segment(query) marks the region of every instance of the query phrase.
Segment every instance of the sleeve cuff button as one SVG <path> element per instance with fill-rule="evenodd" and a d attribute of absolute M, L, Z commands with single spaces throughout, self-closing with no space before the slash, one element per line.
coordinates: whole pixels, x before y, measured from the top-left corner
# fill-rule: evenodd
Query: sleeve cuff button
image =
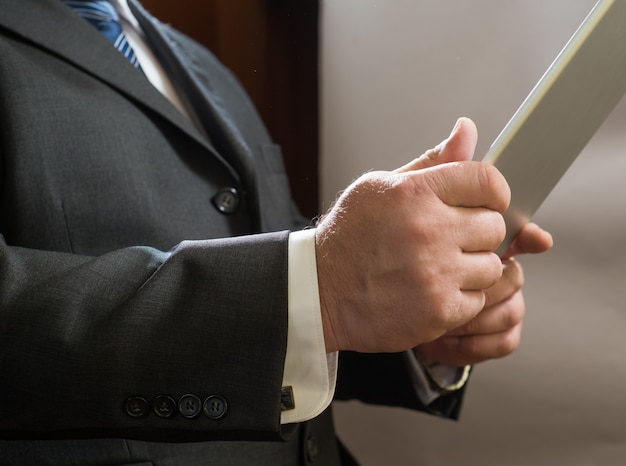
<path fill-rule="evenodd" d="M 147 416 L 149 411 L 149 404 L 146 399 L 141 397 L 135 396 L 127 399 L 124 406 L 126 414 L 131 417 L 136 418 L 141 418 Z"/>
<path fill-rule="evenodd" d="M 214 395 L 209 397 L 205 400 L 203 408 L 206 416 L 210 419 L 217 420 L 223 418 L 226 414 L 228 410 L 228 405 L 226 400 L 220 396 Z"/>

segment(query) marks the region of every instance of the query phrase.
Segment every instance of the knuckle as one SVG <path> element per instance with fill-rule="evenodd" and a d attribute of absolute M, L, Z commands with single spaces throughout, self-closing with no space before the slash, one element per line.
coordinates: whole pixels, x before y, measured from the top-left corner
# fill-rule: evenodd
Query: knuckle
<path fill-rule="evenodd" d="M 514 352 L 518 347 L 520 342 L 519 333 L 515 331 L 509 331 L 504 334 L 500 340 L 497 349 L 498 355 L 502 357 L 507 356 Z"/>
<path fill-rule="evenodd" d="M 507 330 L 514 328 L 521 323 L 523 318 L 523 314 L 518 311 L 514 309 L 507 312 L 503 313 L 501 327 Z"/>
<path fill-rule="evenodd" d="M 484 212 L 485 215 L 481 216 L 483 222 L 480 224 L 481 230 L 484 235 L 484 246 L 485 250 L 493 251 L 497 249 L 505 238 L 506 236 L 506 225 L 503 216 L 497 212 L 488 210 Z"/>
<path fill-rule="evenodd" d="M 502 213 L 508 208 L 511 195 L 510 188 L 506 180 L 499 170 L 492 165 L 480 163 L 480 169 L 477 169 L 477 174 L 478 182 L 485 195 L 494 201 L 496 201 L 493 206 L 495 210 Z"/>
<path fill-rule="evenodd" d="M 515 300 L 510 307 L 507 316 L 506 320 L 507 328 L 513 328 L 519 325 L 523 321 L 525 314 L 525 307 L 522 302 L 522 305 L 516 305 Z"/>
<path fill-rule="evenodd" d="M 389 184 L 388 180 L 389 178 L 384 172 L 376 171 L 371 171 L 362 175 L 354 182 L 352 186 L 357 192 L 368 193 L 374 193 L 385 192 Z"/>
<path fill-rule="evenodd" d="M 395 208 L 406 206 L 415 201 L 415 199 L 422 198 L 426 192 L 426 187 L 415 179 L 416 175 L 412 173 L 397 173 L 377 171 L 372 171 L 363 175 L 355 182 L 357 191 L 370 196 L 377 196 L 381 202 Z"/>
<path fill-rule="evenodd" d="M 464 313 L 460 300 L 453 298 L 449 290 L 443 291 L 441 292 L 435 292 L 431 297 L 431 302 L 433 303 L 431 317 L 433 328 L 437 328 L 440 333 L 442 333 L 456 327 L 456 323 L 461 319 Z"/>

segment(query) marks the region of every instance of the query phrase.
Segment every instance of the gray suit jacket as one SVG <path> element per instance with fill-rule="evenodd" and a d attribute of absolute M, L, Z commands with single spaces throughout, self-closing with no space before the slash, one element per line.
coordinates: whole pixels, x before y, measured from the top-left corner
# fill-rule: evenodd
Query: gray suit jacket
<path fill-rule="evenodd" d="M 304 225 L 290 198 L 279 148 L 273 144 L 257 114 L 235 79 L 202 47 L 151 17 L 134 0 L 129 2 L 155 50 L 202 123 L 203 132 L 193 126 L 90 26 L 57 0 L 0 0 L 0 233 L 0 421 L 0 457 L 4 464 L 141 464 L 292 465 L 309 462 L 330 465 L 339 463 L 330 413 L 303 425 L 280 426 L 281 384 L 287 333 L 287 231 Z M 412 390 L 399 355 L 344 355 L 338 396 L 423 409 Z M 434 412 L 455 417 L 459 410 L 456 396 Z"/>

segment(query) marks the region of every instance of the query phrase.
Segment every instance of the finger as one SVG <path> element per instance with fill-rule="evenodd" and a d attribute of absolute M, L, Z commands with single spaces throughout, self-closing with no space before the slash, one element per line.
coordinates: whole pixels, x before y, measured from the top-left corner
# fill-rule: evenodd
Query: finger
<path fill-rule="evenodd" d="M 456 161 L 464 161 L 472 159 L 478 138 L 477 130 L 473 121 L 467 118 L 459 118 L 456 123 L 449 137 L 434 148 L 430 149 L 420 156 L 407 164 L 395 170 L 396 173 L 402 173 L 431 167 L 439 164 Z"/>
<path fill-rule="evenodd" d="M 465 252 L 494 251 L 500 245 L 504 238 L 506 233 L 506 227 L 502 215 L 492 210 L 480 208 L 474 208 L 456 207 L 454 209 L 457 216 L 456 231 L 456 244 Z"/>
<path fill-rule="evenodd" d="M 479 207 L 485 207 L 503 214 L 507 210 L 510 200 L 510 188 L 504 177 L 494 166 L 479 162 L 469 161 L 439 165 L 429 172 L 427 177 L 422 177 L 441 201 L 450 206 Z"/>
<path fill-rule="evenodd" d="M 550 233 L 544 230 L 534 223 L 527 223 L 513 241 L 502 258 L 509 258 L 520 254 L 529 253 L 541 253 L 550 249 L 553 245 L 553 239 Z"/>
<path fill-rule="evenodd" d="M 483 290 L 461 290 L 461 295 L 462 299 L 456 322 L 452 318 L 450 321 L 451 326 L 449 329 L 457 328 L 472 320 L 484 308 L 485 298 Z"/>
<path fill-rule="evenodd" d="M 498 334 L 509 330 L 519 325 L 523 321 L 525 313 L 525 304 L 522 292 L 516 292 L 511 297 L 495 306 L 487 307 L 483 310 L 473 319 L 464 325 L 447 333 L 444 338 L 454 336 L 458 337 L 463 336 L 479 335 Z"/>
<path fill-rule="evenodd" d="M 524 283 L 524 278 L 522 266 L 518 262 L 511 258 L 502 261 L 503 271 L 500 280 L 493 286 L 485 291 L 486 297 L 485 307 L 488 308 L 508 299 L 521 289 Z"/>
<path fill-rule="evenodd" d="M 507 209 L 510 201 L 510 190 L 506 181 L 496 168 L 491 165 L 474 162 L 470 162 L 473 156 L 477 141 L 478 133 L 475 125 L 469 118 L 459 118 L 449 138 L 434 148 L 428 151 L 418 158 L 395 170 L 394 173 L 420 173 L 423 169 L 437 167 L 446 169 L 432 173 L 428 179 L 432 188 L 442 201 L 451 206 L 465 206 L 469 207 L 484 206 L 502 213 Z M 422 183 L 425 181 L 421 178 L 415 182 Z"/>
<path fill-rule="evenodd" d="M 521 339 L 522 323 L 504 332 L 493 334 L 479 335 L 442 337 L 437 341 L 439 354 L 437 358 L 439 362 L 444 362 L 449 364 L 453 362 L 464 364 L 475 364 L 490 359 L 495 359 L 504 357 L 512 353 L 518 348 Z"/>
<path fill-rule="evenodd" d="M 462 253 L 458 263 L 459 273 L 461 276 L 461 289 L 464 291 L 479 291 L 483 292 L 496 284 L 499 280 L 503 271 L 502 265 L 498 256 L 490 252 L 476 252 L 474 253 Z M 484 296 L 483 306 L 486 301 L 486 296 Z"/>

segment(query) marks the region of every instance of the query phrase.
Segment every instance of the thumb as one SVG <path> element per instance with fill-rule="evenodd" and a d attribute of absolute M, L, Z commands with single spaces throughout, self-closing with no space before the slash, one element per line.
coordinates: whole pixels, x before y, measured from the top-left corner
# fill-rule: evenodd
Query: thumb
<path fill-rule="evenodd" d="M 463 117 L 458 119 L 449 137 L 434 148 L 427 151 L 419 157 L 394 171 L 399 173 L 416 170 L 420 170 L 444 163 L 471 160 L 475 150 L 478 138 L 478 134 L 477 129 L 473 121 L 468 118 Z"/>

